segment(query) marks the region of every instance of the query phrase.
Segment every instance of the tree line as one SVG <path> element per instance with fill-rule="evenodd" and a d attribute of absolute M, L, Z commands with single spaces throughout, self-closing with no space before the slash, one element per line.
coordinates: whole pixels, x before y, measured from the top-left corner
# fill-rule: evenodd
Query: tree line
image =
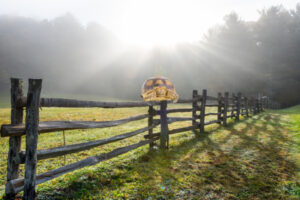
<path fill-rule="evenodd" d="M 40 21 L 30 18 L 11 16 L 0 16 L 0 95 L 7 95 L 9 91 L 9 76 L 26 78 L 33 77 L 44 78 L 44 95 L 51 95 L 78 94 L 128 99 L 139 99 L 142 82 L 149 77 L 157 75 L 163 75 L 169 77 L 174 84 L 180 96 L 191 96 L 190 89 L 208 89 L 214 93 L 221 92 L 228 88 L 232 88 L 232 92 L 240 91 L 248 96 L 267 95 L 278 101 L 284 106 L 290 106 L 300 103 L 300 70 L 300 58 L 300 4 L 292 10 L 288 10 L 281 6 L 274 6 L 259 12 L 260 16 L 257 21 L 247 21 L 240 18 L 237 13 L 231 13 L 224 17 L 224 23 L 213 27 L 207 31 L 203 37 L 199 34 L 199 42 L 191 43 L 181 43 L 169 48 L 155 47 L 148 49 L 125 44 L 121 41 L 111 32 L 99 24 L 93 23 L 82 25 L 73 15 L 69 14 L 50 20 L 44 20 Z"/>

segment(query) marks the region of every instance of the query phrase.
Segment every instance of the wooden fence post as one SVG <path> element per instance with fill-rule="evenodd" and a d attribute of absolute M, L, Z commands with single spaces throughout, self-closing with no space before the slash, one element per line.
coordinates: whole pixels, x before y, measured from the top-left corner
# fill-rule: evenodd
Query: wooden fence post
<path fill-rule="evenodd" d="M 260 113 L 260 100 L 258 96 L 257 101 L 257 113 Z"/>
<path fill-rule="evenodd" d="M 230 114 L 232 119 L 234 116 L 234 112 L 236 108 L 235 109 L 236 105 L 235 107 L 236 103 L 235 105 L 236 98 L 235 93 L 232 93 L 232 102 L 231 111 Z"/>
<path fill-rule="evenodd" d="M 238 92 L 237 96 L 236 109 L 236 118 L 234 119 L 239 120 L 240 119 L 240 115 L 241 103 L 241 92 Z"/>
<path fill-rule="evenodd" d="M 161 101 L 160 104 L 160 115 L 161 125 L 160 142 L 160 147 L 163 149 L 167 149 L 169 145 L 169 138 L 168 129 L 167 112 L 167 101 Z"/>
<path fill-rule="evenodd" d="M 262 112 L 261 111 L 261 105 L 260 96 L 257 101 L 258 101 L 258 113 Z"/>
<path fill-rule="evenodd" d="M 258 97 L 259 105 L 259 113 L 262 112 L 262 95 L 260 92 Z"/>
<path fill-rule="evenodd" d="M 259 113 L 259 102 L 258 98 L 256 99 L 255 100 L 255 114 Z"/>
<path fill-rule="evenodd" d="M 197 113 L 198 108 L 198 104 L 197 102 L 199 101 L 193 101 L 192 104 L 192 125 L 196 127 L 197 122 L 196 121 L 196 120 L 198 117 L 196 113 Z M 195 98 L 198 97 L 198 92 L 197 90 L 193 90 L 192 100 L 193 99 Z M 195 128 L 194 129 L 194 133 L 196 133 L 196 129 L 199 127 Z"/>
<path fill-rule="evenodd" d="M 40 95 L 42 84 L 42 79 L 29 79 L 29 85 L 27 97 L 26 116 L 25 133 L 26 131 L 26 142 L 25 165 L 25 169 L 24 192 L 24 200 L 31 200 L 35 199 L 36 191 L 35 193 L 36 180 L 36 176 L 37 154 L 38 128 L 39 120 L 39 111 Z"/>
<path fill-rule="evenodd" d="M 253 100 L 253 114 L 257 114 L 257 100 L 255 97 Z"/>
<path fill-rule="evenodd" d="M 253 115 L 255 114 L 255 108 L 254 110 L 255 106 L 255 100 L 252 96 L 251 98 L 251 102 L 250 100 L 251 103 L 250 110 Z"/>
<path fill-rule="evenodd" d="M 207 95 L 207 90 L 205 89 L 203 89 L 202 94 L 201 108 L 200 115 L 200 133 L 204 133 L 205 117 L 205 110 Z"/>
<path fill-rule="evenodd" d="M 19 106 L 18 107 L 18 102 L 23 96 L 23 82 L 21 79 L 11 78 L 11 124 L 14 125 L 18 124 L 22 124 L 23 118 L 23 108 Z M 15 163 L 15 159 L 18 153 L 20 152 L 21 148 L 21 136 L 13 136 L 9 138 L 9 149 L 7 163 L 7 182 L 14 179 L 17 179 L 19 175 L 19 164 Z M 8 199 L 12 199 L 16 198 L 14 193 L 9 186 L 9 184 L 6 184 L 5 193 L 5 198 Z"/>
<path fill-rule="evenodd" d="M 249 113 L 248 108 L 249 110 L 248 105 L 249 107 L 248 103 L 248 99 L 249 98 L 245 97 L 245 105 L 246 117 L 249 117 Z"/>
<path fill-rule="evenodd" d="M 253 96 L 252 103 L 252 110 L 254 111 L 252 111 L 254 116 L 255 113 L 256 115 L 256 100 Z"/>
<path fill-rule="evenodd" d="M 148 111 L 148 116 L 149 114 L 148 119 L 148 127 L 151 127 L 153 125 L 153 121 L 154 111 L 153 106 L 149 106 Z M 153 134 L 153 128 L 152 128 L 148 130 L 148 134 L 151 135 Z M 153 142 L 149 143 L 150 150 L 151 149 L 152 149 L 154 145 L 154 142 Z"/>
<path fill-rule="evenodd" d="M 262 103 L 261 94 L 259 94 L 258 99 L 258 112 L 260 113 L 262 110 Z"/>
<path fill-rule="evenodd" d="M 225 92 L 224 104 L 223 115 L 223 125 L 226 126 L 227 124 L 227 118 L 228 104 L 228 99 L 229 93 L 227 92 Z"/>
<path fill-rule="evenodd" d="M 218 96 L 218 112 L 217 110 L 218 113 L 217 118 L 219 122 L 217 123 L 220 124 L 221 124 L 222 116 L 221 118 L 222 112 L 222 103 L 223 105 L 222 100 L 222 95 L 219 91 Z"/>
<path fill-rule="evenodd" d="M 255 110 L 256 106 L 256 102 L 255 98 L 252 97 L 251 102 L 252 112 L 254 116 L 256 114 L 256 110 L 255 112 L 256 108 Z"/>

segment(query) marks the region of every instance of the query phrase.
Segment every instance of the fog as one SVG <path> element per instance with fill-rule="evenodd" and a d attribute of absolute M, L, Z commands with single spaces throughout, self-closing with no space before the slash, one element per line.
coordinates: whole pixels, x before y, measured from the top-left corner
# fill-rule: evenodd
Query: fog
<path fill-rule="evenodd" d="M 224 17 L 224 24 L 211 27 L 204 37 L 199 36 L 199 42 L 180 43 L 170 46 L 158 46 L 150 48 L 146 48 L 125 44 L 103 26 L 97 23 L 81 24 L 74 14 L 66 14 L 51 20 L 38 20 L 31 18 L 19 17 L 10 15 L 0 16 L 0 92 L 2 96 L 9 94 L 9 77 L 32 78 L 43 78 L 43 96 L 60 97 L 78 96 L 126 99 L 139 100 L 142 82 L 149 77 L 159 75 L 169 77 L 174 84 L 180 97 L 187 98 L 191 97 L 193 89 L 208 89 L 209 94 L 214 95 L 218 92 L 241 92 L 249 96 L 255 96 L 259 93 L 266 95 L 280 102 L 284 106 L 299 104 L 300 100 L 300 5 L 292 10 L 288 10 L 281 6 L 275 6 L 259 11 L 260 17 L 255 21 L 246 21 L 240 18 L 238 13 L 230 13 Z"/>

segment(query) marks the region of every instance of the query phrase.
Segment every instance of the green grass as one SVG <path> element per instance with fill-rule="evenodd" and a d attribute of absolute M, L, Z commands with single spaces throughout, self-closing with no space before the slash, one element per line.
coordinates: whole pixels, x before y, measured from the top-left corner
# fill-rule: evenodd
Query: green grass
<path fill-rule="evenodd" d="M 300 106 L 278 111 L 268 111 L 236 123 L 232 119 L 227 128 L 216 125 L 206 127 L 207 132 L 197 137 L 191 132 L 177 134 L 170 137 L 170 149 L 166 151 L 155 150 L 151 151 L 145 146 L 105 162 L 78 170 L 37 186 L 38 199 L 298 199 L 300 195 L 299 175 L 300 157 Z M 50 120 L 107 120 L 118 119 L 147 112 L 147 108 L 123 109 L 76 109 L 44 108 L 41 112 L 41 121 Z M 63 156 L 38 162 L 38 174 L 82 159 L 93 155 L 108 152 L 115 148 L 135 143 L 143 139 L 143 134 L 129 139 L 78 153 L 67 155 L 65 161 Z M 146 126 L 148 120 L 142 120 L 117 127 L 102 129 L 66 131 L 67 144 L 71 144 L 108 137 Z M 61 131 L 52 133 L 39 135 L 38 149 L 42 149 L 60 146 L 63 144 Z M 8 151 L 7 138 L 0 138 L 0 153 L 3 155 L 0 160 L 0 186 L 5 184 L 7 151 Z M 9 123 L 10 109 L 0 109 L 0 124 Z M 171 129 L 190 125 L 190 122 L 179 122 L 171 125 Z M 21 166 L 21 177 L 25 170 Z M 0 196 L 4 192 L 2 187 L 2 192 L 0 187 Z M 191 116 L 189 112 L 184 116 Z"/>
<path fill-rule="evenodd" d="M 0 95 L 0 108 L 6 108 L 10 106 L 10 101 L 9 97 L 4 95 Z"/>

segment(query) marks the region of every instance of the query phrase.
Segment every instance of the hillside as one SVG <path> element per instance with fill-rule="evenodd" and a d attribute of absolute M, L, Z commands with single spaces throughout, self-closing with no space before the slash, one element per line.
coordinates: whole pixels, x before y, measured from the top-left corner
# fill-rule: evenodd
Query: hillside
<path fill-rule="evenodd" d="M 292 108 L 276 111 L 267 111 L 247 119 L 243 119 L 238 123 L 230 123 L 227 128 L 215 126 L 211 126 L 207 132 L 198 138 L 191 131 L 170 137 L 170 149 L 166 151 L 157 151 L 149 152 L 147 146 L 97 165 L 73 172 L 49 182 L 37 186 L 38 199 L 298 199 L 300 195 L 299 173 L 300 161 L 300 105 Z M 121 118 L 126 116 L 146 112 L 145 108 L 129 109 L 122 109 L 117 112 L 111 109 L 69 109 L 48 108 L 41 110 L 41 120 L 69 119 L 78 120 L 107 120 Z M 81 159 L 96 153 L 108 151 L 112 149 L 142 139 L 137 137 L 125 141 L 83 152 L 69 155 L 60 157 L 39 162 L 38 173 L 52 169 Z M 83 141 L 89 141 L 95 138 L 101 138 L 131 129 L 144 126 L 140 123 L 132 123 L 116 128 L 110 128 L 99 130 L 66 131 L 67 144 Z M 62 145 L 62 133 L 57 132 L 49 134 L 42 134 L 39 138 L 39 148 L 45 148 Z M 6 156 L 0 160 L 0 185 L 5 184 L 6 164 Z M 0 109 L 0 124 L 9 122 L 9 109 Z M 0 140 L 0 151 L 4 156 L 7 151 L 7 137 Z M 182 126 L 179 122 L 171 127 Z M 3 187 L 0 187 L 0 193 L 3 194 Z"/>

